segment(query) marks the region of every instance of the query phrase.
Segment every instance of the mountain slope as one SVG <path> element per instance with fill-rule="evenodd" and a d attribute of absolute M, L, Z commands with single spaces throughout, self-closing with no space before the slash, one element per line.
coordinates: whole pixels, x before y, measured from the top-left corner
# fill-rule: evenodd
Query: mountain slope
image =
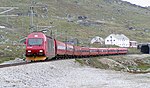
<path fill-rule="evenodd" d="M 36 14 L 33 18 L 33 22 L 34 26 L 54 26 L 48 30 L 53 30 L 53 36 L 55 33 L 55 37 L 59 40 L 60 40 L 64 41 L 66 37 L 69 39 L 74 38 L 78 38 L 81 43 L 85 44 L 85 45 L 89 43 L 90 38 L 91 38 L 97 35 L 102 37 L 104 38 L 110 34 L 113 33 L 122 33 L 124 34 L 132 40 L 135 40 L 139 42 L 148 42 L 150 41 L 149 36 L 150 38 L 149 32 L 150 34 L 150 20 L 149 22 L 150 16 L 150 10 L 144 7 L 137 6 L 120 0 L 37 0 L 33 2 L 32 1 L 32 5 L 37 7 L 34 7 L 34 14 Z M 29 0 L 1 0 L 0 6 L 8 6 L 19 7 L 19 9 L 11 11 L 7 14 L 19 14 L 19 17 L 9 17 L 7 22 L 4 17 L 0 17 L 0 22 L 6 25 L 7 24 L 11 25 L 11 27 L 7 26 L 15 31 L 12 32 L 12 35 L 14 33 L 21 39 L 27 35 L 30 31 L 29 29 L 30 27 L 30 11 L 29 6 L 31 6 L 31 1 Z M 79 17 L 84 17 L 86 18 L 81 20 L 83 21 L 79 21 Z M 14 41 L 18 39 L 19 38 L 15 38 L 11 40 Z M 43 28 L 39 28 L 34 30 L 40 30 Z M 46 8 L 46 12 L 44 12 L 44 8 Z M 87 41 L 88 39 L 88 42 L 84 42 Z"/>

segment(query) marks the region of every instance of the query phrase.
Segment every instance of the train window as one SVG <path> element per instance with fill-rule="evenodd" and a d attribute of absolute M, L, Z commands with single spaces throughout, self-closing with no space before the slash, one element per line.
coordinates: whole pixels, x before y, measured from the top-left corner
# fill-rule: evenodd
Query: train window
<path fill-rule="evenodd" d="M 90 52 L 98 52 L 98 50 L 90 50 Z"/>
<path fill-rule="evenodd" d="M 83 52 L 89 52 L 89 50 L 80 50 Z"/>
<path fill-rule="evenodd" d="M 73 46 L 68 46 L 67 44 L 67 50 L 73 51 Z"/>
<path fill-rule="evenodd" d="M 41 38 L 29 38 L 28 41 L 28 45 L 32 45 L 30 46 L 35 45 L 42 45 L 43 41 Z"/>
<path fill-rule="evenodd" d="M 103 50 L 103 52 L 107 52 L 107 50 Z"/>
<path fill-rule="evenodd" d="M 99 50 L 99 52 L 103 52 L 103 50 Z"/>

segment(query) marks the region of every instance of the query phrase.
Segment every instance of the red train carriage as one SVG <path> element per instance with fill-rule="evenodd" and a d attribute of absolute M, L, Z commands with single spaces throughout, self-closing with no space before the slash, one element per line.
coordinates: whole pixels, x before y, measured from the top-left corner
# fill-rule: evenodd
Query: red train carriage
<path fill-rule="evenodd" d="M 97 52 L 99 52 L 98 48 L 89 48 L 90 52 L 90 55 L 93 56 L 99 55 L 99 53 Z"/>
<path fill-rule="evenodd" d="M 46 60 L 44 59 L 51 58 L 49 59 L 56 57 L 86 57 L 100 55 L 105 55 L 122 54 L 126 54 L 128 50 L 126 49 L 128 48 L 93 48 L 85 47 L 75 46 L 61 42 L 52 38 L 48 36 L 47 36 L 41 32 L 34 32 L 30 34 L 29 34 L 26 40 L 26 60 L 29 61 Z"/>
<path fill-rule="evenodd" d="M 118 54 L 127 54 L 128 50 L 127 48 L 118 48 Z"/>
<path fill-rule="evenodd" d="M 118 48 L 108 48 L 108 53 L 109 55 L 113 55 L 118 54 Z"/>
<path fill-rule="evenodd" d="M 69 44 L 64 43 L 56 40 L 56 51 L 57 57 L 68 57 L 73 56 L 74 52 L 74 46 Z"/>
<path fill-rule="evenodd" d="M 62 42 L 56 40 L 56 44 L 55 42 L 56 46 L 56 52 L 57 56 L 62 56 L 66 54 L 66 44 Z"/>
<path fill-rule="evenodd" d="M 99 53 L 98 51 L 99 55 L 108 55 L 108 48 L 98 48 Z"/>
<path fill-rule="evenodd" d="M 81 47 L 79 46 L 74 46 L 74 54 L 72 54 L 76 57 L 80 57 L 81 55 Z"/>
<path fill-rule="evenodd" d="M 66 44 L 66 55 L 70 57 L 71 56 L 73 56 L 74 52 L 74 46 L 69 44 Z"/>
<path fill-rule="evenodd" d="M 27 38 L 25 44 L 26 42 L 26 59 L 27 61 L 31 61 L 44 60 L 48 57 L 52 58 L 55 57 L 55 45 L 54 41 L 55 43 L 54 39 L 53 39 L 50 37 L 44 35 L 43 33 L 39 32 L 35 32 L 30 34 L 29 34 Z"/>
<path fill-rule="evenodd" d="M 83 57 L 87 57 L 90 56 L 90 51 L 88 47 L 81 47 L 81 51 L 80 49 L 81 53 L 82 58 Z"/>

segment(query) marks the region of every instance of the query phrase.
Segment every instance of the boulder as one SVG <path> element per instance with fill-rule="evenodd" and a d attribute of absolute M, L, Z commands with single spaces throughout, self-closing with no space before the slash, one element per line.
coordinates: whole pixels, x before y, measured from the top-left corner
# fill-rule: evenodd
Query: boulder
<path fill-rule="evenodd" d="M 103 59 L 98 59 L 99 62 L 103 64 L 107 64 L 109 67 L 109 69 L 117 70 L 122 71 L 120 70 L 126 69 L 126 67 L 118 62 L 117 62 L 114 60 L 106 58 L 101 58 Z"/>

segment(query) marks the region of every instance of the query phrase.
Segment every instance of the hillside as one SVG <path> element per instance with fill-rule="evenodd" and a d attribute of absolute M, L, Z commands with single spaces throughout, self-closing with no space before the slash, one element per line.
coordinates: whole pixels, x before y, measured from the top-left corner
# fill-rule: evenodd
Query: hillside
<path fill-rule="evenodd" d="M 150 12 L 148 9 L 133 5 L 129 3 L 120 1 L 121 0 L 94 0 L 96 1 L 88 0 L 89 1 L 83 0 L 44 0 L 40 1 L 32 2 L 34 6 L 40 6 L 34 8 L 35 14 L 39 15 L 38 16 L 34 16 L 34 25 L 43 26 L 54 26 L 54 28 L 49 29 L 52 30 L 56 30 L 57 28 L 58 34 L 66 31 L 68 31 L 68 36 L 77 37 L 82 38 L 87 39 L 84 37 L 93 37 L 96 35 L 98 35 L 104 38 L 111 33 L 123 33 L 128 36 L 131 40 L 136 40 L 140 42 L 147 42 L 149 41 L 148 36 L 149 38 L 149 25 L 150 21 L 149 20 L 150 16 Z M 30 19 L 29 15 L 30 13 L 29 6 L 31 5 L 31 1 L 29 0 L 24 1 L 22 0 L 2 0 L 1 6 L 8 6 L 19 7 L 19 9 L 12 12 L 12 13 L 17 14 L 22 14 L 18 17 L 12 17 L 8 18 L 8 22 L 4 22 L 6 21 L 4 17 L 1 17 L 1 23 L 5 23 L 10 25 L 14 28 L 27 33 L 29 32 Z M 85 19 L 83 23 L 77 23 L 78 20 L 78 16 L 84 16 L 88 19 Z M 44 13 L 42 9 L 42 6 L 44 6 L 48 9 L 48 13 Z M 73 20 L 70 22 L 67 21 L 67 18 Z M 52 24 L 48 23 L 50 22 L 54 23 Z M 47 15 L 47 17 L 45 16 L 43 15 Z"/>
<path fill-rule="evenodd" d="M 124 34 L 132 40 L 134 40 L 140 42 L 149 42 L 150 40 L 150 24 L 150 20 L 149 22 L 150 16 L 150 10 L 147 8 L 134 5 L 127 2 L 124 2 L 120 0 L 38 0 L 34 1 L 26 0 L 0 0 L 0 6 L 3 7 L 19 7 L 19 9 L 16 9 L 4 14 L 10 15 L 12 14 L 19 15 L 20 16 L 14 17 L 4 17 L 0 16 L 0 25 L 7 27 L 4 29 L 0 29 L 0 44 L 5 44 L 4 47 L 5 48 L 1 47 L 0 55 L 3 56 L 3 49 L 7 50 L 6 45 L 7 44 L 17 43 L 19 42 L 31 32 L 31 25 L 30 27 L 31 21 L 31 16 L 30 18 L 31 12 L 30 8 L 31 4 L 34 7 L 33 12 L 34 13 L 33 20 L 34 30 L 39 30 L 46 29 L 53 32 L 53 36 L 57 39 L 63 41 L 67 39 L 71 39 L 76 38 L 79 40 L 80 44 L 86 46 L 89 44 L 89 40 L 95 36 L 100 36 L 104 38 L 110 34 L 111 33 L 122 33 Z M 39 26 L 48 26 L 51 28 L 42 27 L 42 28 Z M 12 53 L 9 53 L 5 55 L 7 56 L 8 54 L 12 55 Z M 1 12 L 4 9 L 0 9 Z M 19 54 L 14 54 L 17 55 Z"/>

